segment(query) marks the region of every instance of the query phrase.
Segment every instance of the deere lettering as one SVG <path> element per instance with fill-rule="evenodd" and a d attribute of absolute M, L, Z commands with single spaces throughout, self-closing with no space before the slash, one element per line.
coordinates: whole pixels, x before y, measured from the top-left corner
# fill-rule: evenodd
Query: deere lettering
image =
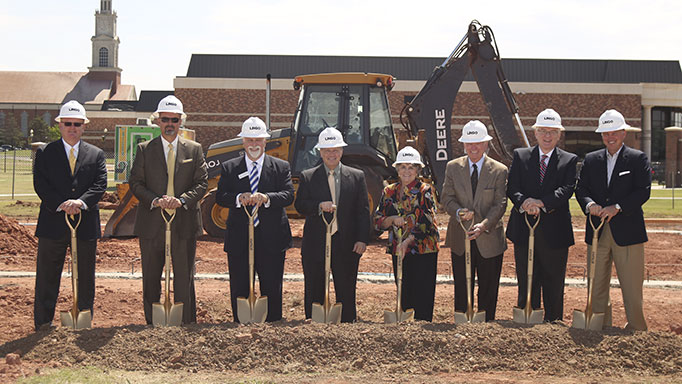
<path fill-rule="evenodd" d="M 436 136 L 437 139 L 436 144 L 437 148 L 436 153 L 436 161 L 448 161 L 449 156 L 447 150 L 448 147 L 447 142 L 447 130 L 445 118 L 445 109 L 435 110 Z"/>

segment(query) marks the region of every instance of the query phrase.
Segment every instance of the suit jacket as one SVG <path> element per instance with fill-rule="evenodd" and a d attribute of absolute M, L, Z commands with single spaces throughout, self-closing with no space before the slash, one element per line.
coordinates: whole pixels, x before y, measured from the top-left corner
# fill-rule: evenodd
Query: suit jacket
<path fill-rule="evenodd" d="M 350 254 L 355 243 L 359 241 L 367 244 L 369 240 L 370 220 L 370 211 L 368 199 L 367 188 L 363 171 L 341 164 L 339 199 L 337 203 L 337 223 L 340 248 L 337 250 L 343 254 Z M 319 213 L 319 202 L 332 200 L 328 180 L 324 163 L 313 168 L 303 171 L 300 178 L 295 204 L 297 211 L 306 217 L 304 228 L 301 252 L 302 257 L 312 257 L 324 255 L 326 227 Z"/>
<path fill-rule="evenodd" d="M 168 179 L 168 172 L 161 136 L 139 144 L 133 164 L 129 181 L 132 192 L 139 201 L 134 229 L 134 234 L 142 238 L 152 238 L 163 235 L 166 227 L 159 208 L 150 209 L 153 200 L 166 194 Z M 175 163 L 174 186 L 175 197 L 184 199 L 186 203 L 183 207 L 176 209 L 176 215 L 172 223 L 172 234 L 181 238 L 187 238 L 203 234 L 203 229 L 199 204 L 207 189 L 207 169 L 201 145 L 193 141 L 179 137 L 177 147 Z"/>
<path fill-rule="evenodd" d="M 643 216 L 642 205 L 650 198 L 651 176 L 651 168 L 646 154 L 638 150 L 623 146 L 616 161 L 609 186 L 607 181 L 606 149 L 601 149 L 587 154 L 581 171 L 576 192 L 576 196 L 584 213 L 588 203 L 593 202 L 603 207 L 615 204 L 619 204 L 622 210 L 608 222 L 615 242 L 620 246 L 624 246 L 642 243 L 648 240 Z M 586 242 L 591 245 L 593 233 L 592 227 L 586 221 Z M 595 227 L 599 222 L 595 220 Z"/>
<path fill-rule="evenodd" d="M 539 199 L 543 201 L 546 211 L 541 214 L 540 222 L 536 230 L 536 236 L 541 232 L 548 240 L 548 244 L 553 248 L 566 248 L 574 244 L 574 239 L 569 208 L 569 200 L 575 189 L 577 156 L 571 153 L 556 147 L 551 156 L 546 171 L 544 181 L 540 185 L 539 172 L 539 163 L 540 159 L 538 146 L 528 148 L 519 148 L 515 150 L 513 160 L 510 168 L 507 189 L 507 195 L 511 200 L 514 206 L 510 215 L 506 235 L 513 243 L 527 247 L 529 231 L 523 215 L 519 211 L 523 202 L 529 197 Z"/>
<path fill-rule="evenodd" d="M 270 204 L 268 208 L 261 206 L 258 211 L 259 227 L 262 232 L 266 234 L 268 241 L 259 243 L 256 247 L 263 249 L 268 253 L 282 252 L 292 246 L 292 238 L 288 218 L 284 209 L 294 201 L 294 192 L 289 163 L 285 161 L 265 154 L 258 187 L 258 191 L 269 196 Z M 250 192 L 249 179 L 244 155 L 226 161 L 221 164 L 221 175 L 218 185 L 216 197 L 216 203 L 224 207 L 230 208 L 226 223 L 225 240 L 224 250 L 229 254 L 233 253 L 238 254 L 246 253 L 248 249 L 248 218 L 243 207 L 236 209 L 236 196 L 241 193 Z"/>
<path fill-rule="evenodd" d="M 63 202 L 70 199 L 81 199 L 87 206 L 87 210 L 81 210 L 81 222 L 77 230 L 77 238 L 85 240 L 101 238 L 101 230 L 98 203 L 107 187 L 107 172 L 104 154 L 102 150 L 81 140 L 73 176 L 71 173 L 68 158 L 61 138 L 44 146 L 37 150 L 34 165 L 33 174 L 34 188 L 41 200 L 39 215 L 36 231 L 36 236 L 54 239 L 59 239 L 70 235 L 70 230 L 66 224 L 63 211 L 57 212 L 58 206 Z"/>
<path fill-rule="evenodd" d="M 475 197 L 473 196 L 469 169 L 468 156 L 462 156 L 447 163 L 441 201 L 442 206 L 450 216 L 445 243 L 445 247 L 450 247 L 452 252 L 458 255 L 464 255 L 464 232 L 457 218 L 457 209 L 466 208 L 474 211 L 474 223 L 483 223 L 485 230 L 475 241 L 482 257 L 489 258 L 503 254 L 507 247 L 502 219 L 507 207 L 506 186 L 508 170 L 505 165 L 486 156 L 481 167 Z"/>

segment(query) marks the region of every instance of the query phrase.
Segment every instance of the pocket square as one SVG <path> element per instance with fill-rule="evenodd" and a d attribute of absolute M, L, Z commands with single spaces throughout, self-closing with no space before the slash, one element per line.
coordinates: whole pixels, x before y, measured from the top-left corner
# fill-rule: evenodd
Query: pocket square
<path fill-rule="evenodd" d="M 193 161 L 193 159 L 191 158 L 187 158 L 189 159 L 182 160 L 181 164 L 183 164 L 188 163 Z"/>
<path fill-rule="evenodd" d="M 631 172 L 628 170 L 624 171 L 623 171 L 619 173 L 619 177 L 625 175 L 629 174 Z"/>

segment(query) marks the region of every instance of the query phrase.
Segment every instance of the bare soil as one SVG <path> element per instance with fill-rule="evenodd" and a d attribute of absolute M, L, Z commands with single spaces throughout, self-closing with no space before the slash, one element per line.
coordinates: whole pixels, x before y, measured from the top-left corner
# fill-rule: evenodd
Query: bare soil
<path fill-rule="evenodd" d="M 0 361 L 0 382 L 10 382 L 25 376 L 42 374 L 54 368 L 96 366 L 107 372 L 122 372 L 143 383 L 148 372 L 168 376 L 168 382 L 221 382 L 254 380 L 282 382 L 496 382 L 500 383 L 549 381 L 565 383 L 582 382 L 682 382 L 682 296 L 678 290 L 644 288 L 645 310 L 650 332 L 630 332 L 621 329 L 625 323 L 620 291 L 613 288 L 614 325 L 599 333 L 570 328 L 573 308 L 584 309 L 586 292 L 580 287 L 566 287 L 564 322 L 531 326 L 518 325 L 510 321 L 517 294 L 515 286 L 501 286 L 496 322 L 483 324 L 453 325 L 453 285 L 437 285 L 434 323 L 419 322 L 397 325 L 382 325 L 383 311 L 393 307 L 396 293 L 393 284 L 358 283 L 358 323 L 329 326 L 303 321 L 303 282 L 284 282 L 284 320 L 273 324 L 242 326 L 232 323 L 228 281 L 204 280 L 197 281 L 198 324 L 174 328 L 146 327 L 142 311 L 141 280 L 97 279 L 93 330 L 73 331 L 59 327 L 38 332 L 32 331 L 33 278 L 0 278 L 0 357 L 14 352 L 22 358 L 19 366 Z M 2 271 L 34 271 L 36 242 L 31 227 L 26 228 L 0 215 L 0 235 Z M 652 234 L 646 247 L 649 276 L 661 280 L 682 280 L 682 236 L 675 234 Z M 139 247 L 136 239 L 106 239 L 100 242 L 97 271 L 139 272 Z M 200 238 L 197 251 L 197 273 L 228 272 L 222 239 Z M 390 261 L 381 240 L 371 243 L 359 266 L 362 272 L 390 273 Z M 586 249 L 580 232 L 576 232 L 577 245 L 570 249 L 568 276 L 582 277 Z M 296 246 L 287 253 L 286 272 L 300 273 L 300 238 L 303 220 L 292 220 Z M 67 310 L 71 299 L 70 279 L 63 279 L 57 311 Z M 440 253 L 438 274 L 451 274 L 448 248 Z M 504 276 L 514 277 L 513 253 L 509 249 L 505 255 Z"/>

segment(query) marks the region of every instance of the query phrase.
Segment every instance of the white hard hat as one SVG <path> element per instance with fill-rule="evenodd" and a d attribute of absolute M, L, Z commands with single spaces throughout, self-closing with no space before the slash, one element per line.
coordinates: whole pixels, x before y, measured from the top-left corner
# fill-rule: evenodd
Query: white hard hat
<path fill-rule="evenodd" d="M 557 112 L 552 109 L 546 109 L 539 113 L 536 119 L 536 123 L 531 127 L 536 128 L 540 127 L 553 128 L 557 128 L 563 131 L 564 129 L 561 123 L 561 117 Z"/>
<path fill-rule="evenodd" d="M 596 131 L 597 133 L 617 131 L 618 130 L 622 130 L 630 127 L 625 121 L 623 115 L 615 109 L 611 109 L 606 111 L 599 117 L 599 123 L 598 127 Z"/>
<path fill-rule="evenodd" d="M 318 137 L 318 143 L 313 147 L 317 149 L 330 148 L 336 148 L 343 147 L 347 146 L 343 139 L 341 132 L 334 127 L 328 127 L 321 131 Z"/>
<path fill-rule="evenodd" d="M 181 101 L 176 97 L 172 95 L 169 95 L 161 99 L 154 114 L 158 117 L 158 114 L 162 112 L 175 113 L 180 114 L 183 119 L 187 116 L 185 114 L 183 111 L 183 105 Z"/>
<path fill-rule="evenodd" d="M 243 123 L 241 132 L 236 136 L 246 138 L 269 138 L 270 134 L 267 132 L 267 128 L 264 122 L 260 118 L 256 117 L 250 117 Z"/>
<path fill-rule="evenodd" d="M 60 122 L 60 118 L 66 118 L 83 119 L 85 123 L 89 123 L 89 119 L 86 117 L 85 108 L 81 104 L 74 100 L 70 100 L 61 107 L 59 116 L 55 117 L 55 121 Z"/>
<path fill-rule="evenodd" d="M 462 143 L 477 143 L 486 142 L 492 140 L 492 137 L 488 135 L 487 129 L 485 125 L 481 122 L 477 120 L 473 120 L 466 123 L 462 129 L 462 134 L 458 141 Z"/>
<path fill-rule="evenodd" d="M 410 146 L 406 146 L 399 151 L 397 155 L 396 160 L 393 164 L 393 167 L 395 167 L 399 164 L 405 163 L 406 164 L 417 164 L 424 168 L 424 165 L 421 160 L 421 156 L 419 152 L 414 148 Z"/>

